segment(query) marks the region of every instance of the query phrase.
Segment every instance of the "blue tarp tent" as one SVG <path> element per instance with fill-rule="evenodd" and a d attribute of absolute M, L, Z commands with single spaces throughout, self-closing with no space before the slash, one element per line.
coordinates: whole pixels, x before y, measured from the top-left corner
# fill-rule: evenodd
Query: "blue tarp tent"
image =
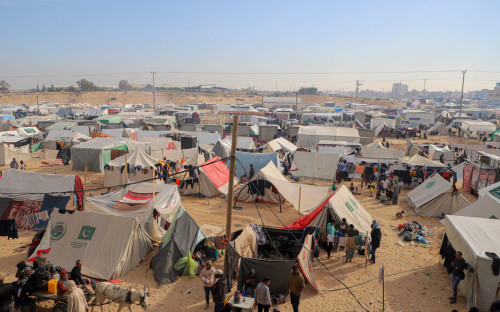
<path fill-rule="evenodd" d="M 278 154 L 274 153 L 258 153 L 238 152 L 237 150 L 236 155 L 237 160 L 235 165 L 236 171 L 236 177 L 241 178 L 245 173 L 248 175 L 250 171 L 250 164 L 253 164 L 254 168 L 254 172 L 257 173 L 260 169 L 264 167 L 271 161 L 275 164 L 276 167 L 280 168 Z M 228 165 L 229 167 L 229 160 Z"/>

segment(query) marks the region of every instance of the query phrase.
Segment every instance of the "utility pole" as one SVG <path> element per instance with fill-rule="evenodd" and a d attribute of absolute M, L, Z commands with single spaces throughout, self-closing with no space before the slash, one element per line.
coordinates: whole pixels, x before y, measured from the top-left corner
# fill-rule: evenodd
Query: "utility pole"
<path fill-rule="evenodd" d="M 422 80 L 424 80 L 423 98 L 425 100 L 426 87 L 426 83 L 427 79 L 426 78 Z"/>
<path fill-rule="evenodd" d="M 232 136 L 232 140 L 230 162 L 229 184 L 228 187 L 227 215 L 226 226 L 226 238 L 229 242 L 231 236 L 232 216 L 232 212 L 233 194 L 235 169 L 236 153 L 237 142 L 238 130 L 238 115 L 233 115 Z M 226 245 L 224 267 L 224 277 L 230 276 L 228 265 L 228 260 L 227 243 Z"/>
<path fill-rule="evenodd" d="M 153 79 L 153 113 L 156 114 L 156 98 L 155 81 L 155 77 L 156 73 L 155 71 L 151 71 L 151 72 Z"/>
<path fill-rule="evenodd" d="M 298 93 L 296 90 L 295 95 L 296 95 L 295 100 L 295 111 L 297 117 L 298 111 Z"/>
<path fill-rule="evenodd" d="M 462 70 L 463 79 L 462 82 L 461 97 L 460 104 L 459 117 L 460 119 L 462 115 L 462 111 L 463 99 L 464 87 L 465 75 L 467 71 L 466 70 Z"/>
<path fill-rule="evenodd" d="M 363 85 L 360 80 L 356 80 L 356 91 L 355 89 L 356 93 L 356 98 L 358 98 L 359 88 L 359 87 Z"/>
<path fill-rule="evenodd" d="M 37 111 L 38 116 L 40 116 L 40 110 L 39 101 L 39 97 L 37 94 L 37 109 L 38 113 Z"/>

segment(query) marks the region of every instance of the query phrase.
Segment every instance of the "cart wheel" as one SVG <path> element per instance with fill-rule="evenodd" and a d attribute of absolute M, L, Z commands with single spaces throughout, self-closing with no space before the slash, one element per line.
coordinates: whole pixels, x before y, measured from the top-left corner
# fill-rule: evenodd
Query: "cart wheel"
<path fill-rule="evenodd" d="M 67 312 L 67 304 L 63 303 L 58 303 L 52 308 L 52 312 Z"/>

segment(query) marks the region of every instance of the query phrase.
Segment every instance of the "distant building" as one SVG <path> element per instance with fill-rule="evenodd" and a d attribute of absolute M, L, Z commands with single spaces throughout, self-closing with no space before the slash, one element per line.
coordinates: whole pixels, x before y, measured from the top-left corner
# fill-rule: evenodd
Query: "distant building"
<path fill-rule="evenodd" d="M 488 102 L 493 103 L 500 103 L 500 82 L 497 82 L 494 89 L 488 91 Z"/>
<path fill-rule="evenodd" d="M 394 83 L 393 86 L 392 90 L 392 94 L 393 98 L 404 98 L 408 96 L 408 85 L 400 83 Z"/>

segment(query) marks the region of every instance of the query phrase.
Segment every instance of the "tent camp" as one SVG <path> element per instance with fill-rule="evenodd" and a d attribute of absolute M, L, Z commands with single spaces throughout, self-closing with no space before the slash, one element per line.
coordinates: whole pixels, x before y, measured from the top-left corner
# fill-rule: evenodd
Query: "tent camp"
<path fill-rule="evenodd" d="M 407 158 L 403 159 L 403 163 L 404 163 L 411 166 L 420 166 L 430 168 L 440 168 L 449 167 L 446 165 L 421 156 L 417 154 L 408 159 Z"/>
<path fill-rule="evenodd" d="M 82 143 L 91 139 L 91 137 L 85 135 L 80 133 L 66 130 L 52 130 L 42 142 L 42 149 L 49 149 L 54 150 L 66 148 Z"/>
<path fill-rule="evenodd" d="M 305 148 L 316 147 L 317 143 L 321 140 L 346 141 L 350 142 L 359 143 L 360 141 L 360 136 L 358 130 L 355 128 L 335 127 L 319 126 L 300 126 L 297 136 L 298 138 L 297 146 L 301 148 Z"/>
<path fill-rule="evenodd" d="M 126 138 L 119 138 L 99 137 L 77 145 L 71 148 L 71 161 L 73 170 L 84 170 L 86 166 L 91 171 L 103 172 L 105 164 L 108 164 L 113 159 L 124 154 L 127 150 L 131 151 L 139 149 L 147 150 L 147 143 L 142 143 Z"/>
<path fill-rule="evenodd" d="M 37 256 L 44 255 L 52 264 L 68 269 L 73 267 L 76 259 L 81 259 L 85 265 L 82 269 L 82 274 L 94 278 L 106 280 L 119 277 L 137 266 L 153 248 L 152 241 L 137 218 L 100 214 L 92 212 L 77 211 L 73 213 L 63 213 L 56 212 L 52 213 L 48 226 L 47 235 L 44 235 L 39 245 L 28 260 L 34 260 Z"/>
<path fill-rule="evenodd" d="M 445 218 L 445 237 L 441 248 L 441 252 L 445 253 L 449 247 L 461 251 L 466 262 L 474 268 L 474 274 L 465 270 L 465 279 L 460 282 L 458 286 L 458 290 L 467 300 L 467 308 L 476 307 L 481 311 L 488 311 L 491 303 L 500 298 L 500 294 L 498 291 L 500 284 L 500 275 L 495 275 L 492 269 L 495 260 L 488 256 L 489 253 L 500 255 L 500 225 L 500 220 L 459 216 L 452 215 Z M 446 258 L 441 260 L 442 264 Z"/>
<path fill-rule="evenodd" d="M 235 200 L 248 203 L 258 201 L 269 203 L 279 203 L 285 199 L 291 203 L 298 212 L 307 211 L 313 207 L 328 194 L 330 188 L 294 183 L 289 182 L 279 171 L 273 163 L 269 161 L 268 165 L 258 171 L 251 180 L 235 193 Z"/>
<path fill-rule="evenodd" d="M 280 163 L 279 162 L 279 158 L 278 154 L 274 153 L 256 153 L 242 152 L 236 151 L 236 162 L 235 166 L 236 172 L 236 176 L 239 178 L 246 174 L 248 176 L 250 172 L 250 165 L 252 164 L 255 172 L 256 172 L 264 167 L 271 161 L 278 167 Z M 229 167 L 229 161 L 228 164 Z"/>
<path fill-rule="evenodd" d="M 264 152 L 268 153 L 277 152 L 281 151 L 291 153 L 296 152 L 297 148 L 294 144 L 282 137 L 278 138 L 268 142 L 264 150 Z"/>
<path fill-rule="evenodd" d="M 31 217 L 45 210 L 48 210 L 53 208 L 66 209 L 66 205 L 73 193 L 77 194 L 78 202 L 76 209 L 81 209 L 84 195 L 83 192 L 77 192 L 83 190 L 83 185 L 79 176 L 72 175 L 50 174 L 32 172 L 7 168 L 4 172 L 0 182 L 0 219 L 16 219 L 17 229 L 30 230 L 37 224 Z"/>
<path fill-rule="evenodd" d="M 174 265 L 183 257 L 188 256 L 188 253 L 193 254 L 197 245 L 203 241 L 206 237 L 202 230 L 198 226 L 191 216 L 181 207 L 177 211 L 171 224 L 168 230 L 164 236 L 160 245 L 160 250 L 151 260 L 150 267 L 153 269 L 156 282 L 160 285 L 174 282 L 181 273 L 175 270 Z"/>
<path fill-rule="evenodd" d="M 348 224 L 353 224 L 360 234 L 364 235 L 371 230 L 371 226 L 373 219 L 372 217 L 352 194 L 346 186 L 342 184 L 342 186 L 317 205 L 316 207 L 310 210 L 308 214 L 302 216 L 295 222 L 286 227 L 290 229 L 302 229 L 309 226 L 320 227 L 324 229 L 331 218 L 334 218 L 339 225 L 341 222 L 342 218 L 346 218 Z"/>
<path fill-rule="evenodd" d="M 461 194 L 453 195 L 453 191 L 452 184 L 443 178 L 438 173 L 434 173 L 426 180 L 416 188 L 407 193 L 407 202 L 415 211 L 416 215 L 431 217 L 439 217 L 446 215 L 454 214 L 470 204 Z"/>
<path fill-rule="evenodd" d="M 290 171 L 294 176 L 321 179 L 332 180 L 337 171 L 338 162 L 341 155 L 328 153 L 308 152 L 297 151 L 295 152 Z"/>
<path fill-rule="evenodd" d="M 173 150 L 175 149 L 169 150 L 163 150 L 160 156 L 164 156 L 158 159 L 165 159 L 169 161 L 179 162 L 182 158 L 184 160 L 183 165 L 193 165 L 195 166 L 200 165 L 203 159 L 199 156 L 198 149 L 196 146 L 195 148 L 185 149 Z M 155 153 L 156 156 L 160 153 Z"/>
<path fill-rule="evenodd" d="M 143 181 L 150 180 L 154 177 L 155 171 L 155 167 L 158 163 L 157 159 L 147 154 L 142 149 L 138 149 L 130 153 L 121 156 L 112 160 L 105 166 L 104 175 L 104 186 L 107 187 L 119 186 L 132 181 Z M 128 173 L 125 168 L 128 164 Z M 157 183 L 163 181 L 157 179 Z"/>
<path fill-rule="evenodd" d="M 140 222 L 148 234 L 156 240 L 161 239 L 164 233 L 162 218 L 167 221 L 171 222 L 176 211 L 182 204 L 180 195 L 175 185 L 155 184 L 155 195 L 153 201 L 153 183 L 145 183 L 132 184 L 113 192 L 100 196 L 86 197 L 84 206 L 86 211 L 118 216 L 137 217 Z M 154 208 L 159 213 L 161 218 L 154 220 Z"/>
<path fill-rule="evenodd" d="M 210 197 L 221 195 L 227 195 L 229 183 L 229 171 L 225 164 L 217 156 L 200 165 L 202 166 L 198 168 L 198 177 L 191 176 L 187 171 L 184 176 L 178 174 L 175 178 L 179 180 L 179 190 L 182 195 L 196 195 Z M 234 180 L 235 186 L 238 182 L 238 178 Z"/>

